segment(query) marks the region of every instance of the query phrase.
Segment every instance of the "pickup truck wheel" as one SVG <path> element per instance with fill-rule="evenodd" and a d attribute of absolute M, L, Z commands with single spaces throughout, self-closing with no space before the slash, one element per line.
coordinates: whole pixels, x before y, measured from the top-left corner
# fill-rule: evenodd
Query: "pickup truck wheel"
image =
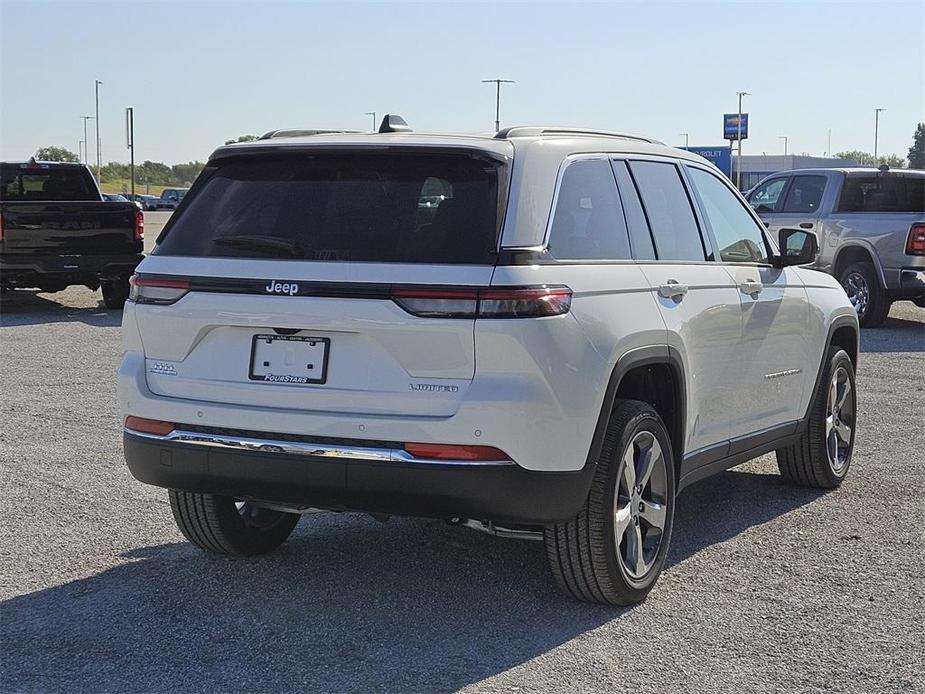
<path fill-rule="evenodd" d="M 866 328 L 873 328 L 881 326 L 888 316 L 891 304 L 880 284 L 873 264 L 866 262 L 859 262 L 851 265 L 846 268 L 839 279 L 857 313 L 860 326 Z"/>
<path fill-rule="evenodd" d="M 129 279 L 126 277 L 115 280 L 106 280 L 101 283 L 101 287 L 104 304 L 107 308 L 114 309 L 122 309 L 129 295 L 130 288 Z"/>
<path fill-rule="evenodd" d="M 837 488 L 846 476 L 851 460 L 855 439 L 857 403 L 854 367 L 847 353 L 843 350 L 832 347 L 828 354 L 828 363 L 811 404 L 808 427 L 796 444 L 777 450 L 776 454 L 779 470 L 785 479 L 800 486 L 827 489 Z"/>
<path fill-rule="evenodd" d="M 544 528 L 544 540 L 550 568 L 560 589 L 577 600 L 613 605 L 627 605 L 643 601 L 656 581 L 664 564 L 671 536 L 675 497 L 675 480 L 672 447 L 666 428 L 657 412 L 647 404 L 639 401 L 625 400 L 617 402 L 611 417 L 598 460 L 588 498 L 583 509 L 571 520 Z"/>
<path fill-rule="evenodd" d="M 300 519 L 300 515 L 277 511 L 260 507 L 248 502 L 217 495 L 169 490 L 170 505 L 176 524 L 186 539 L 206 551 L 227 555 L 250 556 L 270 552 L 287 539 Z"/>

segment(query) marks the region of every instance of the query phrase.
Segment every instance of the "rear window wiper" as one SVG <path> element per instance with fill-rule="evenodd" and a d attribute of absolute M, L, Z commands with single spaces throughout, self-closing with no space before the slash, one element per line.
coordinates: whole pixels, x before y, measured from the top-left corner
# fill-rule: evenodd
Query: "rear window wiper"
<path fill-rule="evenodd" d="M 215 245 L 259 251 L 284 251 L 289 257 L 304 258 L 304 251 L 298 242 L 277 237 L 254 235 L 230 235 L 216 238 L 211 241 Z"/>

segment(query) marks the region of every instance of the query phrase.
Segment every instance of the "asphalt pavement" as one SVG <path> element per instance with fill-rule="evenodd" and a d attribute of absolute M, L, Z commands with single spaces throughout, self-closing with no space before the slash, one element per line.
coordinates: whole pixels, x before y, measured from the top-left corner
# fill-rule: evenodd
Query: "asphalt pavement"
<path fill-rule="evenodd" d="M 624 610 L 574 603 L 557 592 L 548 574 L 541 543 L 498 539 L 432 520 L 394 519 L 384 524 L 357 513 L 304 516 L 290 541 L 274 554 L 247 560 L 211 557 L 187 544 L 173 524 L 165 492 L 133 481 L 123 462 L 114 373 L 120 358 L 120 312 L 103 309 L 99 294 L 75 287 L 53 295 L 20 290 L 0 299 L 0 475 L 5 501 L 0 537 L 0 690 L 49 692 L 340 691 L 850 692 L 923 692 L 925 424 L 925 310 L 897 303 L 885 328 L 863 332 L 859 376 L 860 428 L 852 469 L 840 490 L 825 494 L 784 485 L 769 455 L 695 485 L 681 494 L 668 567 L 646 603 Z"/>

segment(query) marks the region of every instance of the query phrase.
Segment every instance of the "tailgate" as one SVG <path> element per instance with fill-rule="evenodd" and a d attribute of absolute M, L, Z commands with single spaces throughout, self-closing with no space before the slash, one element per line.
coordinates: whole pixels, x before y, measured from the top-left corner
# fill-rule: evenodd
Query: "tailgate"
<path fill-rule="evenodd" d="M 4 255 L 112 255 L 135 254 L 142 252 L 142 242 L 136 239 L 136 214 L 138 210 L 134 203 L 104 202 L 2 202 L 3 229 L 2 250 Z"/>

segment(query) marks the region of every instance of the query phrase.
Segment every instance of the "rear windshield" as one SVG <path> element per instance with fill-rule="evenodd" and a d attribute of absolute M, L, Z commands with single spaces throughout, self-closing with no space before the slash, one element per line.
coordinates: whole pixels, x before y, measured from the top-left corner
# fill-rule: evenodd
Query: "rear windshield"
<path fill-rule="evenodd" d="M 348 153 L 266 158 L 252 156 L 207 169 L 171 224 L 166 228 L 155 253 L 165 255 L 302 259 L 317 261 L 354 261 L 415 263 L 480 264 L 492 262 L 498 231 L 498 163 L 462 155 L 393 153 Z"/>
<path fill-rule="evenodd" d="M 100 201 L 100 197 L 96 190 L 89 173 L 84 169 L 77 167 L 60 167 L 38 164 L 33 166 L 27 165 L 5 164 L 0 169 L 0 200 L 7 201 Z"/>
<path fill-rule="evenodd" d="M 866 176 L 847 176 L 840 197 L 838 207 L 838 212 L 895 212 L 918 213 L 925 212 L 925 176 L 905 176 L 886 173 Z"/>

